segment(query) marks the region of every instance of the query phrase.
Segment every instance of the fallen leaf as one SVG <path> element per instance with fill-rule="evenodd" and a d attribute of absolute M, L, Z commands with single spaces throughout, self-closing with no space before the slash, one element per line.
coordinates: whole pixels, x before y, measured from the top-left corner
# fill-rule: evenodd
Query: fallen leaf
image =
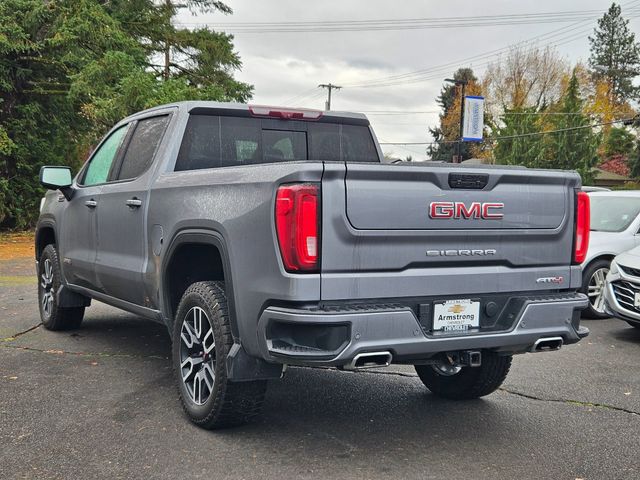
<path fill-rule="evenodd" d="M 12 376 L 8 377 L 10 380 L 16 380 L 19 378 L 16 376 Z"/>
<path fill-rule="evenodd" d="M 47 350 L 43 352 L 46 353 L 60 355 L 64 354 L 65 352 L 61 350 Z"/>
<path fill-rule="evenodd" d="M 98 362 L 96 361 L 92 361 L 91 360 L 90 365 L 95 366 L 99 365 L 98 364 Z"/>
<path fill-rule="evenodd" d="M 628 396 L 631 395 L 631 392 L 624 392 L 624 395 Z"/>

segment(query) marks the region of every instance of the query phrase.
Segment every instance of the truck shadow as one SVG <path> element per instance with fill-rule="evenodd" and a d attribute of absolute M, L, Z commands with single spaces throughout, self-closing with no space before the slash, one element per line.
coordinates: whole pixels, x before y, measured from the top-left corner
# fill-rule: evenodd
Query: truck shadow
<path fill-rule="evenodd" d="M 444 401 L 430 394 L 417 377 L 401 375 L 388 369 L 373 373 L 290 367 L 283 379 L 270 382 L 263 413 L 256 423 L 234 429 L 210 432 L 192 426 L 180 411 L 170 370 L 170 342 L 166 326 L 112 311 L 93 312 L 78 332 L 58 337 L 57 343 L 75 344 L 80 351 L 101 351 L 134 358 L 157 357 L 157 362 L 137 364 L 137 368 L 150 369 L 147 376 L 156 378 L 154 385 L 141 387 L 130 395 L 135 401 L 124 398 L 118 403 L 114 419 L 130 421 L 135 418 L 142 397 L 145 405 L 154 405 L 154 414 L 171 421 L 180 437 L 186 435 L 217 448 L 225 445 L 229 448 L 241 447 L 257 457 L 290 464 L 294 469 L 320 467 L 334 461 L 351 462 L 366 470 L 369 464 L 376 464 L 378 472 L 391 471 L 401 462 L 421 462 L 436 457 L 438 463 L 455 462 L 459 454 L 483 456 L 489 451 L 498 459 L 499 451 L 513 449 L 514 445 L 540 443 L 539 430 L 554 431 L 561 437 L 566 426 L 537 403 L 499 391 L 484 399 L 464 402 Z"/>
<path fill-rule="evenodd" d="M 297 456 L 319 466 L 334 461 L 352 461 L 365 471 L 368 465 L 378 465 L 377 472 L 393 471 L 400 463 L 430 470 L 423 462 L 430 462 L 434 470 L 438 472 L 438 465 L 454 464 L 461 453 L 466 457 L 478 455 L 480 462 L 498 459 L 500 451 L 513 450 L 514 446 L 541 442 L 537 432 L 558 429 L 558 436 L 563 435 L 557 419 L 534 408 L 529 411 L 527 401 L 500 391 L 484 399 L 460 402 L 442 400 L 430 394 L 418 378 L 384 374 L 356 373 L 328 370 L 291 368 L 281 381 L 271 382 L 262 418 L 255 424 L 229 431 L 211 432 L 215 437 L 229 439 L 241 434 L 243 444 L 255 451 L 262 451 L 266 445 L 284 459 Z"/>

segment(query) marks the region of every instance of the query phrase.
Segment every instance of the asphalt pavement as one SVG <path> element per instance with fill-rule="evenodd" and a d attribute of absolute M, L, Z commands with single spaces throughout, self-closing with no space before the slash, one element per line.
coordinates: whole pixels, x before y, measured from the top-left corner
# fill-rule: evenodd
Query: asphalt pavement
<path fill-rule="evenodd" d="M 398 366 L 358 373 L 322 369 L 290 368 L 282 380 L 271 382 L 263 414 L 257 423 L 231 430 L 208 432 L 191 425 L 181 411 L 169 364 L 170 343 L 166 328 L 96 302 L 87 310 L 82 328 L 75 332 L 50 332 L 39 326 L 35 278 L 30 260 L 0 261 L 0 479 L 38 478 L 83 479 L 229 478 L 250 479 L 404 478 L 437 479 L 640 479 L 640 331 L 619 320 L 584 321 L 593 333 L 581 343 L 550 353 L 517 356 L 503 389 L 479 401 L 446 402 L 431 395 L 417 378 L 412 367 Z"/>

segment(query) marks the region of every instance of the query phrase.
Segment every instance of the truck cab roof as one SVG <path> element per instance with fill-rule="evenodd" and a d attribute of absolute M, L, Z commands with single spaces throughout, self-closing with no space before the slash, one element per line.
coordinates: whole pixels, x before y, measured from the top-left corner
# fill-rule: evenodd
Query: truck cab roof
<path fill-rule="evenodd" d="M 128 121 L 133 118 L 157 111 L 169 108 L 177 108 L 189 112 L 196 110 L 205 110 L 209 109 L 219 111 L 223 110 L 228 111 L 247 112 L 256 116 L 271 116 L 284 118 L 277 113 L 286 112 L 298 113 L 297 112 L 310 114 L 310 119 L 331 119 L 333 123 L 342 119 L 355 120 L 362 124 L 369 124 L 367 117 L 362 113 L 342 111 L 328 111 L 278 106 L 270 106 L 249 104 L 228 102 L 206 101 L 197 100 L 199 101 L 184 101 L 161 105 L 138 112 L 126 118 L 122 121 Z M 257 114 L 256 111 L 272 112 L 274 115 L 264 114 Z"/>

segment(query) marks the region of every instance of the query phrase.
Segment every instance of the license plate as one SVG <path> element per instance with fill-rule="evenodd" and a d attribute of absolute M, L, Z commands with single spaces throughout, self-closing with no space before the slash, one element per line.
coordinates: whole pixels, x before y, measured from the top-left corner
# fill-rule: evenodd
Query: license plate
<path fill-rule="evenodd" d="M 441 302 L 434 302 L 433 331 L 466 331 L 473 328 L 479 328 L 480 314 L 480 302 L 467 299 L 461 299 L 459 300 L 448 300 Z"/>
<path fill-rule="evenodd" d="M 640 292 L 635 292 L 634 295 L 634 307 L 639 308 L 640 308 Z"/>

